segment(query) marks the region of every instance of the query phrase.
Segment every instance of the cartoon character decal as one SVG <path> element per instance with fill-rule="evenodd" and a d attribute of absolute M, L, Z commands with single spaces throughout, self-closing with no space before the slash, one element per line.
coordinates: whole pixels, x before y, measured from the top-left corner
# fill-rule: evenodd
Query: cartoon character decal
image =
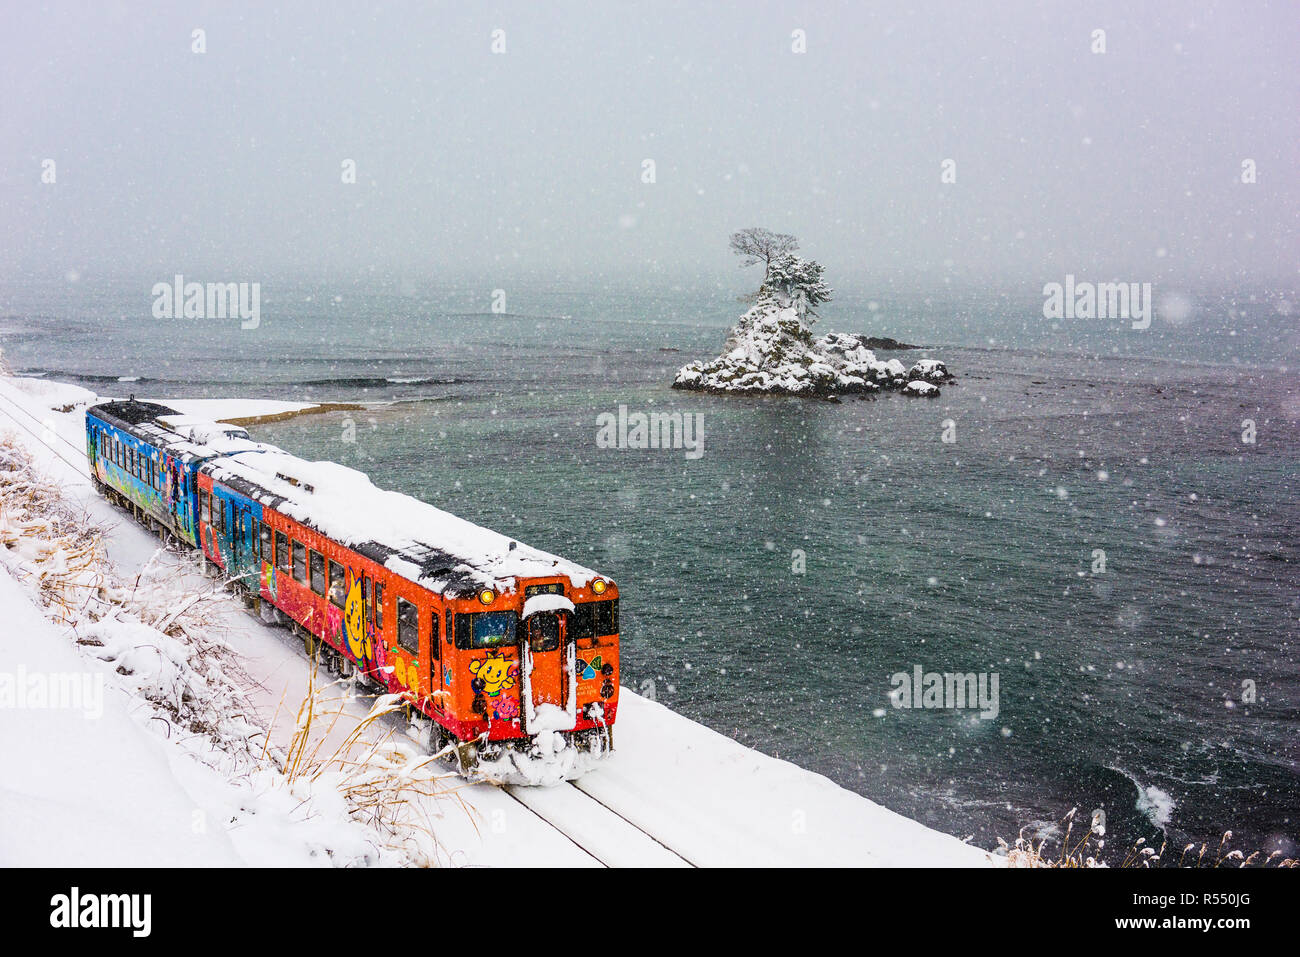
<path fill-rule="evenodd" d="M 511 660 L 506 658 L 501 650 L 488 651 L 486 658 L 470 660 L 469 670 L 475 677 L 475 688 L 490 697 L 497 697 L 504 691 L 512 689 L 516 683 L 515 679 L 519 673 L 518 666 Z"/>
<path fill-rule="evenodd" d="M 419 661 L 416 657 L 407 661 L 402 655 L 394 655 L 393 673 L 399 685 L 407 688 L 418 695 L 420 691 L 419 678 L 420 674 Z"/>
<path fill-rule="evenodd" d="M 493 719 L 509 721 L 517 719 L 520 714 L 519 702 L 517 697 L 510 695 L 504 695 L 497 698 L 493 704 Z"/>
<path fill-rule="evenodd" d="M 373 641 L 366 628 L 362 585 L 360 579 L 354 576 L 352 585 L 345 600 L 343 617 L 344 635 L 348 649 L 357 660 L 365 661 L 373 657 Z"/>

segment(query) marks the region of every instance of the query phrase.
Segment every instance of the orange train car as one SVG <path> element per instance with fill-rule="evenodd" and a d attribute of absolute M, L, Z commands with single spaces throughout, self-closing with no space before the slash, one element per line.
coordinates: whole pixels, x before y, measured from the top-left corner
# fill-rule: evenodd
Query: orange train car
<path fill-rule="evenodd" d="M 340 675 L 357 675 L 380 691 L 403 696 L 415 714 L 428 718 L 431 748 L 454 750 L 463 770 L 529 783 L 549 776 L 532 773 L 538 763 L 550 769 L 549 779 L 576 776 L 611 749 L 619 696 L 619 588 L 609 577 L 476 525 L 413 498 L 375 487 L 364 474 L 334 463 L 305 461 L 273 446 L 250 441 L 241 429 L 193 420 L 158 406 L 141 434 L 161 450 L 183 447 L 196 463 L 190 503 L 198 548 L 248 598 L 302 635 L 307 649 Z"/>
<path fill-rule="evenodd" d="M 512 751 L 516 759 L 569 746 L 595 756 L 610 751 L 618 703 L 618 587 L 609 578 L 460 519 L 410 497 L 378 489 L 362 474 L 331 463 L 310 463 L 270 447 L 213 458 L 200 467 L 199 496 L 224 499 L 222 530 L 214 533 L 208 523 L 217 510 L 200 506 L 200 536 L 211 559 L 225 563 L 220 532 L 239 524 L 223 517 L 248 505 L 250 546 L 229 559 L 256 583 L 256 594 L 293 622 L 334 671 L 359 673 L 386 692 L 400 694 L 432 722 L 434 748 L 455 745 L 465 767 L 505 758 Z"/>

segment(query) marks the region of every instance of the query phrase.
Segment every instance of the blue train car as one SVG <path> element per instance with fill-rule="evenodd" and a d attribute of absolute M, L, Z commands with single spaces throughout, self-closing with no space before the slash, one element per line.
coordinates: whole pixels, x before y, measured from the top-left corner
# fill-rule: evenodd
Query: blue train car
<path fill-rule="evenodd" d="M 86 415 L 87 455 L 98 490 L 132 513 L 149 528 L 170 533 L 176 538 L 199 549 L 226 573 L 256 593 L 259 564 L 262 505 L 248 497 L 223 487 L 213 491 L 210 481 L 200 496 L 201 467 L 210 460 L 238 452 L 260 450 L 264 447 L 251 441 L 241 427 L 192 418 L 160 404 L 132 399 L 103 403 L 90 408 Z"/>
<path fill-rule="evenodd" d="M 191 454 L 177 435 L 159 423 L 158 418 L 179 414 L 166 406 L 132 400 L 100 403 L 86 412 L 87 456 L 97 489 L 133 513 L 145 525 L 160 532 L 164 530 L 192 545 L 196 544 L 195 495 L 195 474 L 203 456 Z"/>
<path fill-rule="evenodd" d="M 212 480 L 209 461 L 198 468 L 196 484 L 201 547 L 206 557 L 221 567 L 227 577 L 255 595 L 259 590 L 264 546 L 268 546 L 270 533 L 263 524 L 263 505 L 249 495 L 226 484 Z"/>

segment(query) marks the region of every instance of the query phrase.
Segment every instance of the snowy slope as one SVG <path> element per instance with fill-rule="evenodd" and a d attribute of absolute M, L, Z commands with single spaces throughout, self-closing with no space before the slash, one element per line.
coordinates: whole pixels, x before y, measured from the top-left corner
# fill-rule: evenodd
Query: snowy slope
<path fill-rule="evenodd" d="M 811 772 L 754 751 L 623 688 L 614 756 L 572 786 L 510 792 L 488 785 L 462 786 L 421 806 L 438 845 L 431 856 L 443 864 L 573 866 L 688 863 L 700 865 L 987 866 L 996 862 L 985 852 L 898 815 Z M 195 835 L 187 830 L 195 810 L 212 809 L 205 819 L 212 822 L 247 793 L 231 786 L 129 714 L 130 702 L 117 701 L 118 717 L 108 718 L 113 694 L 106 688 L 105 722 L 117 730 L 95 741 L 94 756 L 46 762 L 38 772 L 29 771 L 46 753 L 79 755 L 80 717 L 33 712 L 0 722 L 0 863 L 32 862 L 32 854 L 44 853 L 43 863 L 74 863 L 94 851 L 96 861 L 126 864 L 321 863 L 320 847 L 348 849 L 358 839 L 341 823 L 314 833 L 266 788 L 236 830 Z M 84 389 L 0 378 L 0 432 L 13 432 L 96 520 L 109 527 L 109 556 L 120 570 L 137 570 L 151 560 L 179 565 L 198 588 L 211 586 L 179 554 L 157 552 L 157 541 L 93 493 L 85 476 L 83 408 L 51 411 L 94 400 Z M 286 745 L 292 732 L 291 713 L 306 691 L 311 666 L 287 631 L 255 620 L 231 597 L 220 612 L 223 637 L 254 681 L 249 698 L 277 745 Z M 28 602 L 21 629 L 0 628 L 5 667 L 76 668 L 78 653 L 60 631 L 42 620 Z M 343 718 L 330 735 L 340 737 L 368 712 L 375 699 L 340 687 Z M 0 583 L 0 608 L 22 607 L 13 581 Z M 37 843 L 23 835 L 60 830 L 81 836 Z"/>
<path fill-rule="evenodd" d="M 19 662 L 25 671 L 24 706 L 6 708 L 0 723 L 0 866 L 34 866 L 47 865 L 110 866 L 122 861 L 157 866 L 230 866 L 241 862 L 225 831 L 214 826 L 196 834 L 198 804 L 178 781 L 164 743 L 132 719 L 133 702 L 105 679 L 106 665 L 96 672 L 61 632 L 42 616 L 6 570 L 0 566 L 0 607 L 5 611 L 0 629 L 0 657 L 6 662 L 5 670 L 17 680 Z M 36 707 L 35 684 L 52 676 L 97 680 L 103 696 L 101 708 Z"/>

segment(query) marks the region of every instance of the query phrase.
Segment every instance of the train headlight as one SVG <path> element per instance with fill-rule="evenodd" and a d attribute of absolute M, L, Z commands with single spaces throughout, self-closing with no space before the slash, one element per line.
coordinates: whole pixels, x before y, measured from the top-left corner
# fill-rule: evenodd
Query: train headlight
<path fill-rule="evenodd" d="M 607 583 L 603 580 L 598 578 L 593 581 L 591 586 L 592 590 L 595 594 L 602 594 L 606 591 Z"/>
<path fill-rule="evenodd" d="M 484 589 L 479 594 L 479 600 L 485 605 L 489 605 L 494 601 L 496 596 L 493 590 L 489 589 Z"/>

